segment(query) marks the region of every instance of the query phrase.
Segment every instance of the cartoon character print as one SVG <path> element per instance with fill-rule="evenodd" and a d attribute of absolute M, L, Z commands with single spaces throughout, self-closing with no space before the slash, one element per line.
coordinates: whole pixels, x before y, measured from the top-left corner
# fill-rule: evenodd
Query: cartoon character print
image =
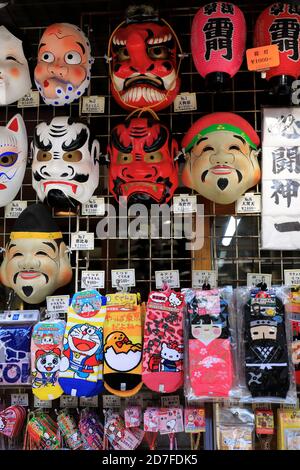
<path fill-rule="evenodd" d="M 69 369 L 73 371 L 76 378 L 87 378 L 90 374 L 94 372 L 94 366 L 98 365 L 103 358 L 102 345 L 103 345 L 102 334 L 102 328 L 97 328 L 87 323 L 83 324 L 77 324 L 71 328 L 65 341 L 62 359 L 60 369 L 62 371 Z"/>
<path fill-rule="evenodd" d="M 161 371 L 172 372 L 177 372 L 181 370 L 177 365 L 183 358 L 183 346 L 179 346 L 177 342 L 173 341 L 168 344 L 166 342 L 162 342 L 161 349 Z"/>
<path fill-rule="evenodd" d="M 0 432 L 4 430 L 6 426 L 7 422 L 7 420 L 3 417 L 0 416 Z"/>
<path fill-rule="evenodd" d="M 55 385 L 56 380 L 59 369 L 60 363 L 60 359 L 61 351 L 59 348 L 55 348 L 51 351 L 37 350 L 35 354 L 35 370 L 32 374 L 34 378 L 33 385 L 32 383 L 33 388 L 37 388 L 43 386 L 51 385 Z"/>
<path fill-rule="evenodd" d="M 127 372 L 136 368 L 141 361 L 142 353 L 142 347 L 141 343 L 133 344 L 129 339 L 123 332 L 119 331 L 114 331 L 108 335 L 105 341 L 104 348 L 104 358 L 106 363 L 111 369 L 116 370 L 122 372 Z"/>

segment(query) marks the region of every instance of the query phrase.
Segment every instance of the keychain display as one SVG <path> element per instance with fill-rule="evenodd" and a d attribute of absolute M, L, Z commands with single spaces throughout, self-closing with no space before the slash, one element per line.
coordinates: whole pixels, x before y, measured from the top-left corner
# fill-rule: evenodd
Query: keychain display
<path fill-rule="evenodd" d="M 217 448 L 219 450 L 254 450 L 254 415 L 251 409 L 235 407 L 227 407 L 216 404 L 216 414 L 215 412 L 216 426 Z"/>
<path fill-rule="evenodd" d="M 107 149 L 110 161 L 109 174 L 109 189 L 119 203 L 120 197 L 126 197 L 128 202 L 151 202 L 159 204 L 168 202 L 171 198 L 178 185 L 178 166 L 175 160 L 178 152 L 178 147 L 177 143 L 166 126 L 151 117 L 133 117 L 114 127 L 111 133 L 111 142 Z"/>
<path fill-rule="evenodd" d="M 144 431 L 138 428 L 126 428 L 123 418 L 117 414 L 113 414 L 105 421 L 105 435 L 114 450 L 135 450 L 141 443 L 143 439 L 144 435 Z"/>
<path fill-rule="evenodd" d="M 102 296 L 95 290 L 86 290 L 74 294 L 68 311 L 68 315 L 64 338 L 63 350 L 60 363 L 59 384 L 62 388 L 65 394 L 73 396 L 86 396 L 86 397 L 98 395 L 103 389 L 103 334 L 104 322 L 106 314 L 106 298 Z"/>
<path fill-rule="evenodd" d="M 277 434 L 278 445 L 277 446 L 278 450 L 300 450 L 300 410 L 298 409 L 291 410 L 287 409 L 278 409 L 277 414 L 277 425 L 278 429 Z"/>
<path fill-rule="evenodd" d="M 59 116 L 52 119 L 50 123 L 42 122 L 35 127 L 34 138 L 31 148 L 32 154 L 32 185 L 41 201 L 57 209 L 74 209 L 80 204 L 88 203 L 99 183 L 99 161 L 100 149 L 99 142 L 91 136 L 89 128 L 86 124 L 79 122 L 68 116 Z"/>
<path fill-rule="evenodd" d="M 98 416 L 92 411 L 88 409 L 83 409 L 80 414 L 80 418 L 78 426 L 82 438 L 83 444 L 83 448 L 86 450 L 104 450 L 104 428 Z"/>
<path fill-rule="evenodd" d="M 31 82 L 29 69 L 27 59 L 24 53 L 24 46 L 20 31 L 10 31 L 11 27 L 8 30 L 4 25 L 0 25 L 0 42 L 1 46 L 0 53 L 0 106 L 6 106 L 18 100 L 31 90 Z"/>
<path fill-rule="evenodd" d="M 156 111 L 166 108 L 173 102 L 179 90 L 180 85 L 179 70 L 180 60 L 178 56 L 178 48 L 181 53 L 181 47 L 175 33 L 169 24 L 158 16 L 158 12 L 148 5 L 135 5 L 128 8 L 126 18 L 113 32 L 109 41 L 108 51 L 112 94 L 118 104 L 129 111 L 139 108 L 150 108 Z"/>
<path fill-rule="evenodd" d="M 46 104 L 54 106 L 61 106 L 71 103 L 82 96 L 90 83 L 91 66 L 94 60 L 91 55 L 91 49 L 89 41 L 83 32 L 78 26 L 67 23 L 56 23 L 46 28 L 40 40 L 38 51 L 37 64 L 34 71 L 34 77 L 36 86 Z"/>
<path fill-rule="evenodd" d="M 27 161 L 27 134 L 25 125 L 21 115 L 19 114 L 12 117 L 5 127 L 0 126 L 0 207 L 3 207 L 13 201 L 20 189 L 24 178 Z"/>
<path fill-rule="evenodd" d="M 77 450 L 81 448 L 83 444 L 82 438 L 81 437 L 80 432 L 72 415 L 66 410 L 63 410 L 58 414 L 57 421 L 58 426 L 63 438 L 66 443 L 67 447 L 73 450 Z"/>
<path fill-rule="evenodd" d="M 52 419 L 49 415 L 43 412 L 39 412 L 35 413 L 34 412 L 29 415 L 29 419 L 26 428 L 24 443 L 24 450 L 58 450 L 61 446 L 60 441 L 58 437 L 58 426 Z"/>
<path fill-rule="evenodd" d="M 261 444 L 261 450 L 270 450 L 270 446 L 275 432 L 274 417 L 274 412 L 270 409 L 264 409 L 257 408 L 255 411 L 255 431 L 258 438 Z"/>
<path fill-rule="evenodd" d="M 200 446 L 201 439 L 201 435 L 205 430 L 205 408 L 185 408 L 184 413 L 184 427 L 185 433 L 189 433 L 190 435 L 191 450 L 199 450 Z"/>
<path fill-rule="evenodd" d="M 183 310 L 185 306 L 183 294 L 177 292 L 166 286 L 165 290 L 161 292 L 151 292 L 148 298 L 147 309 L 144 330 L 143 367 L 142 379 L 145 385 L 151 390 L 163 393 L 170 393 L 176 391 L 183 383 L 183 358 L 184 350 L 183 327 Z"/>
<path fill-rule="evenodd" d="M 72 277 L 72 269 L 69 260 L 65 243 L 61 232 L 46 206 L 42 204 L 32 204 L 25 209 L 20 215 L 15 223 L 6 246 L 4 258 L 0 268 L 0 282 L 4 285 L 11 288 L 23 301 L 29 304 L 38 304 L 42 302 L 57 289 L 69 283 Z"/>
<path fill-rule="evenodd" d="M 1 411 L 0 412 L 0 434 L 1 434 L 9 438 L 13 438 L 17 437 L 20 433 L 23 427 L 26 416 L 26 412 L 25 408 L 21 406 L 15 405 L 16 406 L 11 406 Z"/>
<path fill-rule="evenodd" d="M 234 384 L 234 360 L 232 347 L 233 343 L 231 336 L 229 314 L 229 306 L 232 296 L 232 291 L 228 289 L 199 290 L 187 289 L 184 291 L 187 308 L 187 315 L 186 328 L 188 332 L 188 355 L 186 359 L 188 372 L 185 387 L 187 397 L 204 397 L 207 399 L 214 397 L 229 397 Z"/>
<path fill-rule="evenodd" d="M 271 289 L 265 291 L 255 288 L 250 290 L 239 288 L 237 294 L 238 308 L 240 312 L 238 329 L 245 336 L 240 345 L 240 356 L 239 363 L 244 365 L 244 372 L 245 376 L 246 386 L 250 394 L 245 394 L 241 400 L 245 402 L 253 402 L 296 403 L 296 394 L 293 367 L 289 355 L 287 329 L 289 325 L 286 321 L 285 307 L 283 301 L 283 294 L 281 290 Z"/>

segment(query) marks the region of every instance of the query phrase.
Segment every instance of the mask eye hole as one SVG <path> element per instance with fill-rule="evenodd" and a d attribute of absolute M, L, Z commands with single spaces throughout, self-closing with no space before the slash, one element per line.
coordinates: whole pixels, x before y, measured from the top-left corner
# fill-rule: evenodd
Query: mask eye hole
<path fill-rule="evenodd" d="M 150 58 L 156 59 L 160 59 L 164 60 L 169 58 L 169 52 L 168 48 L 162 45 L 156 45 L 152 47 L 148 47 L 148 54 Z"/>
<path fill-rule="evenodd" d="M 120 61 L 124 61 L 130 59 L 130 56 L 128 51 L 126 47 L 121 47 L 117 52 L 118 60 Z"/>
<path fill-rule="evenodd" d="M 40 150 L 39 150 L 37 154 L 37 161 L 43 162 L 50 161 L 52 159 L 52 155 L 51 152 Z"/>
<path fill-rule="evenodd" d="M 81 55 L 78 52 L 74 51 L 70 51 L 65 54 L 64 59 L 67 64 L 73 64 L 71 65 L 80 64 L 82 61 Z"/>
<path fill-rule="evenodd" d="M 55 58 L 54 54 L 48 51 L 46 52 L 44 52 L 41 57 L 41 60 L 44 62 L 50 63 L 54 62 Z"/>
<path fill-rule="evenodd" d="M 119 154 L 117 158 L 117 163 L 120 164 L 128 164 L 132 162 L 133 160 L 133 156 L 130 154 Z"/>
<path fill-rule="evenodd" d="M 81 151 L 77 150 L 69 152 L 65 152 L 63 155 L 63 160 L 67 162 L 78 162 L 82 159 L 82 155 Z"/>
<path fill-rule="evenodd" d="M 18 154 L 13 152 L 6 152 L 2 154 L 0 154 L 0 166 L 6 167 L 10 167 L 11 166 L 16 162 L 18 158 Z"/>
<path fill-rule="evenodd" d="M 147 163 L 158 163 L 162 161 L 163 157 L 161 153 L 160 152 L 156 152 L 154 153 L 146 154 L 144 157 L 144 161 Z"/>

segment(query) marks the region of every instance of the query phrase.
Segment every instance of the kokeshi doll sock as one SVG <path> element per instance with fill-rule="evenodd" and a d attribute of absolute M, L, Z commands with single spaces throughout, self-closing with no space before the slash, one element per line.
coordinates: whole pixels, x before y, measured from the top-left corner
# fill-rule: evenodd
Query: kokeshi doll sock
<path fill-rule="evenodd" d="M 119 396 L 126 397 L 136 394 L 142 386 L 141 376 L 142 368 L 141 364 L 142 354 L 142 324 L 140 307 L 137 303 L 135 294 L 127 294 L 125 293 L 122 298 L 122 294 L 118 294 L 118 300 L 108 296 L 107 314 L 104 329 L 104 384 L 106 389 L 110 392 Z M 116 300 L 119 305 L 112 305 Z"/>
<path fill-rule="evenodd" d="M 229 323 L 228 322 L 228 303 L 223 299 L 221 299 L 218 289 L 208 290 L 194 290 L 190 289 L 186 291 L 186 298 L 189 326 L 189 339 L 188 343 L 189 361 L 189 376 L 192 389 L 194 394 L 198 396 L 208 397 L 212 396 L 219 397 L 228 397 L 233 381 L 233 362 L 231 349 Z"/>
<path fill-rule="evenodd" d="M 184 349 L 183 320 L 184 298 L 183 294 L 168 289 L 162 292 L 151 292 L 148 299 L 144 331 L 143 367 L 142 378 L 143 382 L 149 389 L 163 393 L 168 393 L 176 391 L 183 383 L 183 353 Z"/>
<path fill-rule="evenodd" d="M 49 321 L 39 322 L 34 326 L 31 341 L 32 382 L 33 394 L 42 400 L 53 400 L 62 395 L 63 391 L 58 382 L 58 376 L 60 365 L 60 360 L 63 344 L 63 340 L 66 324 L 62 319 L 57 321 Z"/>
<path fill-rule="evenodd" d="M 102 371 L 103 369 L 103 328 L 106 312 L 106 298 L 102 296 L 95 290 L 77 292 L 72 299 L 71 305 L 68 310 L 68 315 L 67 324 L 64 337 L 64 344 L 60 367 L 59 379 L 59 383 L 63 389 L 65 394 L 75 396 L 93 396 L 99 394 L 103 389 Z"/>

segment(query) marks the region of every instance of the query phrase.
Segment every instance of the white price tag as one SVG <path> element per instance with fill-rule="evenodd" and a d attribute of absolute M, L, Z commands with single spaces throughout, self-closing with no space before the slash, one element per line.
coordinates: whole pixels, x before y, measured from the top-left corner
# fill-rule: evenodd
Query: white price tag
<path fill-rule="evenodd" d="M 239 213 L 260 213 L 261 211 L 261 196 L 260 194 L 250 193 L 245 193 L 244 195 L 239 198 L 236 202 L 236 212 Z"/>
<path fill-rule="evenodd" d="M 112 287 L 118 288 L 119 287 L 134 287 L 135 285 L 135 269 L 126 269 L 122 270 L 111 270 Z"/>
<path fill-rule="evenodd" d="M 272 275 L 263 273 L 247 273 L 247 287 L 250 288 L 256 287 L 265 288 L 271 288 L 272 284 Z"/>
<path fill-rule="evenodd" d="M 69 305 L 70 296 L 68 295 L 63 295 L 59 296 L 47 296 L 46 298 L 47 306 L 47 310 L 48 312 L 61 313 L 66 313 L 68 309 Z"/>
<path fill-rule="evenodd" d="M 300 285 L 300 270 L 284 270 L 284 283 L 287 287 L 288 286 Z"/>
<path fill-rule="evenodd" d="M 174 112 L 180 112 L 197 110 L 197 100 L 196 93 L 193 93 L 187 92 L 185 93 L 181 93 L 176 96 L 174 103 Z"/>
<path fill-rule="evenodd" d="M 212 289 L 217 287 L 217 271 L 213 270 L 207 270 L 209 271 L 201 270 L 193 270 L 192 273 L 192 288 L 199 288 L 201 289 L 207 287 L 205 288 L 210 288 Z"/>
<path fill-rule="evenodd" d="M 179 408 L 180 406 L 180 397 L 177 395 L 173 396 L 162 396 L 161 399 L 161 407 L 166 408 Z"/>
<path fill-rule="evenodd" d="M 60 407 L 63 408 L 77 408 L 78 406 L 78 397 L 75 396 L 63 395 L 60 398 Z"/>
<path fill-rule="evenodd" d="M 173 199 L 173 212 L 176 213 L 196 213 L 197 211 L 197 196 L 181 195 L 179 196 L 174 196 Z"/>
<path fill-rule="evenodd" d="M 11 405 L 18 405 L 26 407 L 29 403 L 29 398 L 27 393 L 25 394 L 11 394 Z"/>
<path fill-rule="evenodd" d="M 40 95 L 38 91 L 32 91 L 32 90 L 26 94 L 21 98 L 18 100 L 17 105 L 18 108 L 39 107 L 39 97 Z"/>
<path fill-rule="evenodd" d="M 156 288 L 159 289 L 163 288 L 163 284 L 166 283 L 172 288 L 179 288 L 180 286 L 179 274 L 179 270 L 168 270 L 164 271 L 157 271 L 155 272 L 155 276 Z"/>
<path fill-rule="evenodd" d="M 42 400 L 35 396 L 34 397 L 34 407 L 36 408 L 40 408 L 51 409 L 52 407 L 52 401 L 50 400 Z"/>
<path fill-rule="evenodd" d="M 96 288 L 103 289 L 105 285 L 105 271 L 83 271 L 81 277 L 81 288 L 84 289 L 92 289 Z"/>
<path fill-rule="evenodd" d="M 81 407 L 85 407 L 98 408 L 98 396 L 94 396 L 90 397 L 80 397 L 80 398 L 79 402 Z"/>
<path fill-rule="evenodd" d="M 21 213 L 27 208 L 27 201 L 22 201 L 17 200 L 13 201 L 6 206 L 5 207 L 5 218 L 18 218 Z"/>
<path fill-rule="evenodd" d="M 82 205 L 82 215 L 93 216 L 100 216 L 105 215 L 105 200 L 104 198 L 92 197 L 88 202 Z"/>
<path fill-rule="evenodd" d="M 71 234 L 71 250 L 76 250 L 74 251 L 83 250 L 94 250 L 94 233 L 82 231 L 74 233 Z"/>
<path fill-rule="evenodd" d="M 103 395 L 103 408 L 120 408 L 121 406 L 121 401 L 120 397 L 112 395 Z"/>
<path fill-rule="evenodd" d="M 81 112 L 84 113 L 104 113 L 105 111 L 105 97 L 103 96 L 99 96 L 95 95 L 93 96 L 86 96 L 82 97 L 82 105 Z"/>

